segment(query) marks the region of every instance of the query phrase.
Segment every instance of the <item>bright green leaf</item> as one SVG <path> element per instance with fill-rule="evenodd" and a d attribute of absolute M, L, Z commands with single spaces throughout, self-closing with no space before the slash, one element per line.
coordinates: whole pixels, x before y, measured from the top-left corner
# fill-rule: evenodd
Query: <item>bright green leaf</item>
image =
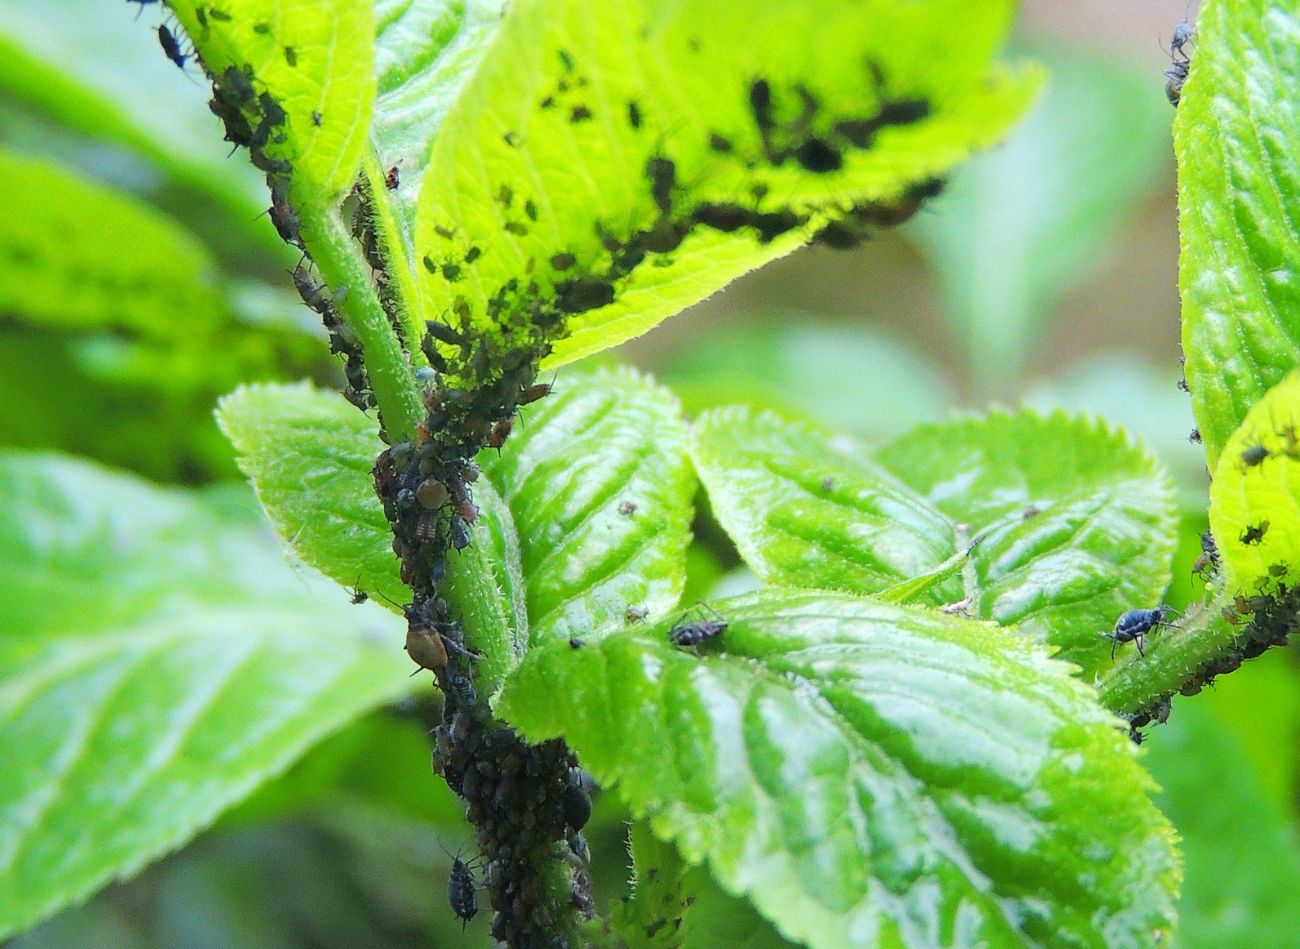
<path fill-rule="evenodd" d="M 373 147 L 384 169 L 397 165 L 400 174 L 397 187 L 376 195 L 376 199 L 394 206 L 407 243 L 412 242 L 417 201 L 434 139 L 450 106 L 478 63 L 502 16 L 503 0 L 428 0 L 416 4 L 406 0 L 377 0 L 375 7 L 376 28 L 375 65 L 378 92 L 371 135 Z"/>
<path fill-rule="evenodd" d="M 0 180 L 5 181 L 5 213 L 0 216 L 0 310 L 29 322 L 72 329 L 117 329 L 154 338 L 173 338 L 189 333 L 200 334 L 224 318 L 224 305 L 214 283 L 213 264 L 204 247 L 164 216 L 136 201 L 49 164 L 0 151 Z"/>
<path fill-rule="evenodd" d="M 912 230 L 933 261 L 948 316 L 967 355 L 971 372 L 985 392 L 1009 393 L 1054 305 L 1087 274 L 1099 255 L 1112 247 L 1118 232 L 1166 155 L 1170 112 L 1157 76 L 1121 65 L 1114 56 L 1099 58 L 1051 48 L 1037 50 L 1052 75 L 1045 96 L 1003 146 L 977 158 L 955 171 L 950 186 L 934 205 L 935 213 L 918 216 Z"/>
<path fill-rule="evenodd" d="M 1166 472 L 1150 452 L 1121 430 L 1085 417 L 1021 411 L 922 427 L 882 450 L 878 459 L 895 475 L 954 521 L 968 525 L 971 538 L 981 538 L 972 555 L 975 578 L 973 612 L 1061 647 L 1063 656 L 1083 667 L 1085 675 L 1110 663 L 1110 644 L 1101 636 L 1127 608 L 1156 606 L 1169 582 L 1176 521 L 1173 487 Z"/>
<path fill-rule="evenodd" d="M 1185 370 L 1212 471 L 1226 442 L 1265 392 L 1300 362 L 1300 287 L 1293 276 L 1300 267 L 1300 178 L 1294 157 L 1300 153 L 1300 125 L 1286 105 L 1300 99 L 1300 15 L 1293 4 L 1256 0 L 1206 0 L 1197 17 L 1197 45 L 1175 124 L 1179 187 L 1179 226 L 1182 243 L 1179 284 L 1183 303 L 1182 349 L 1187 358 Z"/>
<path fill-rule="evenodd" d="M 1294 371 L 1264 395 L 1228 439 L 1218 461 L 1210 495 L 1210 523 L 1231 590 L 1254 592 L 1257 580 L 1270 580 L 1270 571 L 1289 570 L 1293 576 L 1300 571 L 1300 534 L 1294 527 L 1300 520 L 1300 377 L 1300 371 Z"/>
<path fill-rule="evenodd" d="M 221 400 L 217 415 L 220 426 L 235 447 L 237 459 L 278 533 L 307 563 L 342 584 L 405 603 L 409 591 L 397 577 L 398 565 L 391 547 L 391 530 L 374 490 L 371 470 L 382 447 L 372 420 L 357 411 L 338 395 L 301 384 L 245 386 Z"/>
<path fill-rule="evenodd" d="M 276 124 L 275 136 L 267 147 L 267 153 L 292 165 L 292 192 L 296 200 L 318 206 L 344 193 L 352 186 L 366 146 L 376 87 L 374 72 L 374 14 L 371 4 L 339 0 L 223 0 L 221 19 L 208 15 L 210 4 L 190 0 L 169 0 L 169 5 L 210 71 L 220 78 L 227 68 L 249 71 L 258 96 L 264 89 L 286 114 L 283 122 Z M 266 111 L 260 103 L 250 103 L 246 108 Z"/>
<path fill-rule="evenodd" d="M 591 373 L 565 373 L 550 396 L 525 410 L 501 452 L 484 451 L 478 460 L 512 510 L 520 540 L 533 642 L 590 635 L 636 621 L 638 613 L 657 619 L 676 604 L 685 584 L 685 550 L 690 539 L 691 501 L 695 485 L 676 399 L 641 375 L 627 370 L 604 370 Z"/>
<path fill-rule="evenodd" d="M 538 323 L 563 320 L 568 330 L 550 360 L 557 366 L 637 335 L 745 272 L 801 245 L 819 224 L 858 203 L 909 204 L 917 188 L 1001 137 L 1036 92 L 1038 73 L 1000 67 L 992 61 L 1010 23 L 1013 5 L 1005 0 L 932 0 L 925 2 L 820 0 L 792 5 L 689 0 L 667 6 L 646 0 L 613 4 L 527 0 L 512 5 L 480 67 L 450 110 L 437 137 L 418 211 L 415 254 L 429 263 L 422 277 L 428 310 L 480 332 L 503 332 L 498 309 Z M 749 224 L 726 225 L 703 205 L 731 204 Z M 761 78 L 771 91 L 771 120 L 750 102 Z"/>
<path fill-rule="evenodd" d="M 562 735 L 601 784 L 615 787 L 637 816 L 648 816 L 657 835 L 673 839 L 688 862 L 705 861 L 725 890 L 744 895 L 789 938 L 823 947 L 867 945 L 1151 944 L 1171 928 L 1178 867 L 1171 828 L 1147 799 L 1153 784 L 1135 761 L 1134 747 L 1067 665 L 1048 659 L 1043 648 L 976 622 L 832 593 L 769 591 L 715 604 L 731 626 L 699 656 L 667 644 L 667 623 L 614 635 L 584 649 L 556 643 L 531 651 L 504 690 L 497 709 L 532 741 Z"/>
<path fill-rule="evenodd" d="M 859 593 L 876 593 L 936 569 L 955 553 L 956 541 L 952 523 L 936 508 L 885 471 L 819 430 L 742 409 L 721 409 L 702 415 L 695 425 L 692 450 L 698 471 L 708 490 L 713 513 L 736 544 L 745 562 L 765 581 L 808 588 L 848 590 Z M 923 602 L 936 604 L 961 599 L 961 583 L 948 581 L 924 592 Z"/>
<path fill-rule="evenodd" d="M 19 929 L 175 848 L 329 732 L 407 689 L 396 624 L 372 607 L 348 613 L 345 598 L 285 566 L 272 539 L 256 527 L 256 515 L 243 491 L 199 496 L 164 490 L 84 464 L 41 456 L 9 455 L 0 462 L 0 492 L 7 514 L 0 532 L 0 562 L 13 566 L 0 591 L 0 779 L 0 935 Z"/>

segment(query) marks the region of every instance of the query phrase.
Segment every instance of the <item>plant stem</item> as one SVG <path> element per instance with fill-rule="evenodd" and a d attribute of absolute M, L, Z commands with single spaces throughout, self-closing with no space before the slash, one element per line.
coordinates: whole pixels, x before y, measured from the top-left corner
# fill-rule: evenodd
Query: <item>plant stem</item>
<path fill-rule="evenodd" d="M 309 215 L 303 210 L 302 231 L 318 269 L 334 296 L 334 304 L 340 316 L 356 334 L 382 422 L 391 442 L 412 440 L 425 412 L 408 357 L 379 300 L 367 265 L 358 253 L 350 232 L 335 210 Z"/>

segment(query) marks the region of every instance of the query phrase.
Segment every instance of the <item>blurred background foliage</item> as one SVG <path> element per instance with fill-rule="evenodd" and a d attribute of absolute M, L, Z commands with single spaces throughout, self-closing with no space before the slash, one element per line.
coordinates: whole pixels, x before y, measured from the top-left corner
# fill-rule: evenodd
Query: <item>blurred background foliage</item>
<path fill-rule="evenodd" d="M 689 412 L 737 401 L 827 423 L 872 444 L 921 422 L 995 403 L 1066 407 L 1106 415 L 1147 440 L 1173 471 L 1184 503 L 1181 545 L 1168 602 L 1179 607 L 1198 592 L 1190 572 L 1205 524 L 1207 478 L 1186 395 L 1179 391 L 1176 204 L 1161 45 L 1183 12 L 1179 5 L 1035 0 L 1025 6 L 1020 49 L 1050 67 L 1051 91 L 1005 146 L 967 165 L 914 223 L 852 252 L 807 249 L 749 276 L 616 355 L 656 374 L 679 394 Z M 156 47 L 156 11 L 103 0 L 66 0 L 38 5 L 0 0 L 0 164 L 54 175 L 45 203 L 0 225 L 0 389 L 10 409 L 0 417 L 0 445 L 66 451 L 167 481 L 198 484 L 234 477 L 231 453 L 210 419 L 214 399 L 243 380 L 311 378 L 326 385 L 339 379 L 319 328 L 293 295 L 289 272 L 295 261 L 265 216 L 265 186 L 243 156 L 228 157 L 198 76 L 181 77 Z M 416 702 L 367 717 L 335 735 L 182 851 L 10 943 L 15 947 L 454 946 L 485 944 L 487 912 L 462 932 L 443 898 L 450 860 L 471 839 L 449 791 L 429 773 L 427 737 L 437 709 Z M 1179 944 L 1186 946 L 1285 945 L 1300 930 L 1297 764 L 1300 673 L 1292 651 L 1274 651 L 1199 697 L 1176 700 L 1171 721 L 1151 734 L 1146 761 L 1163 787 L 1162 804 L 1184 835 L 1187 864 Z M 35 286 L 14 263 L 47 237 L 58 193 L 76 215 L 89 193 L 149 219 L 134 231 L 107 215 L 59 246 L 72 246 Z M 101 276 L 102 302 L 67 302 L 105 246 L 174 266 L 161 296 Z M 625 816 L 604 796 L 589 829 L 606 905 L 624 891 Z M 749 584 L 702 511 L 688 600 Z M 191 250 L 185 267 L 172 260 L 181 245 Z"/>

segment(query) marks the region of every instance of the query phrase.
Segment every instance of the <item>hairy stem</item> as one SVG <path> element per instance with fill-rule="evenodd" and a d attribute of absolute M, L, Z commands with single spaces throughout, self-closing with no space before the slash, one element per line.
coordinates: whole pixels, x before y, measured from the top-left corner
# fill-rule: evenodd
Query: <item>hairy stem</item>
<path fill-rule="evenodd" d="M 318 269 L 333 294 L 333 302 L 341 317 L 357 336 L 376 403 L 390 442 L 413 439 L 425 411 L 408 357 L 381 304 L 367 265 L 358 253 L 352 235 L 335 210 L 308 215 L 304 208 L 302 224 L 303 233 Z"/>

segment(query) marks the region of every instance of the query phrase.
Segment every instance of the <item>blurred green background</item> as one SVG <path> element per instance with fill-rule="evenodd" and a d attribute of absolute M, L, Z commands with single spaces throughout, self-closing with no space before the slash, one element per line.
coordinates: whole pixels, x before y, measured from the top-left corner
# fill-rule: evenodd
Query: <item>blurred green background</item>
<path fill-rule="evenodd" d="M 1206 475 L 1186 396 L 1180 390 L 1175 180 L 1161 46 L 1184 11 L 1178 2 L 1033 0 L 1024 8 L 1017 52 L 1045 61 L 1053 75 L 1049 93 L 1004 147 L 969 164 L 913 223 L 851 252 L 808 249 L 755 273 L 613 355 L 655 374 L 678 392 L 688 410 L 739 401 L 821 421 L 871 442 L 891 438 L 914 424 L 995 403 L 1066 407 L 1106 415 L 1145 439 L 1173 471 L 1183 503 L 1182 541 L 1168 602 L 1179 606 L 1198 593 L 1189 573 L 1205 523 Z M 229 450 L 209 419 L 215 396 L 251 379 L 339 379 L 318 327 L 293 295 L 288 270 L 295 261 L 264 216 L 265 188 L 243 155 L 228 158 L 199 82 L 188 82 L 158 53 L 155 11 L 108 0 L 62 0 L 40 5 L 0 0 L 0 148 L 43 161 L 150 208 L 200 246 L 214 304 L 174 314 L 178 332 L 142 332 L 132 317 L 67 323 L 54 306 L 23 308 L 0 276 L 0 390 L 14 408 L 0 416 L 0 445 L 69 451 L 166 481 L 201 483 L 235 476 Z M 449 946 L 486 944 L 486 912 L 462 932 L 446 905 L 443 891 L 451 857 L 471 838 L 449 793 L 430 772 L 427 738 L 437 708 L 416 702 L 371 716 L 335 736 L 188 847 L 11 943 L 20 947 Z M 1296 833 L 1300 670 L 1291 651 L 1274 651 L 1195 698 L 1176 700 L 1171 721 L 1151 734 L 1145 758 L 1163 789 L 1160 801 L 1184 835 L 1187 862 L 1180 946 L 1295 945 L 1300 936 L 1300 853 Z M 602 901 L 623 892 L 625 815 L 606 796 L 589 829 Z M 702 514 L 689 599 L 748 584 Z M 12 220 L 0 235 L 22 232 Z"/>

